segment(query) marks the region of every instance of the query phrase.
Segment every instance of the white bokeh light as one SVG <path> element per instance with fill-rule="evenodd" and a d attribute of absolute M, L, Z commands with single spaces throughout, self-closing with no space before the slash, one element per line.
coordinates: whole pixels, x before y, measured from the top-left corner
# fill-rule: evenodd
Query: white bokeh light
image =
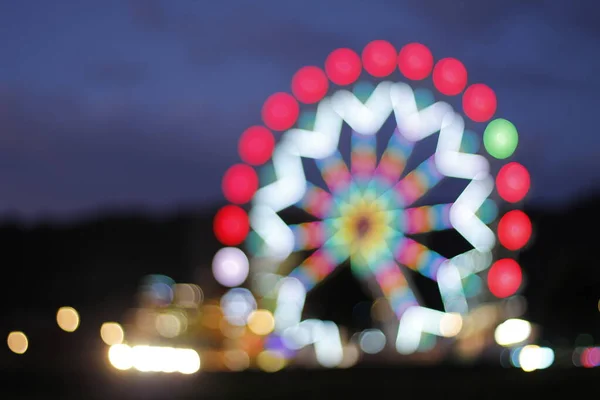
<path fill-rule="evenodd" d="M 231 325 L 240 326 L 246 325 L 248 318 L 257 308 L 257 304 L 252 294 L 249 290 L 242 288 L 235 288 L 228 291 L 221 299 L 221 306 L 225 318 Z"/>
<path fill-rule="evenodd" d="M 248 276 L 249 270 L 249 262 L 247 257 L 243 251 L 234 247 L 226 247 L 219 250 L 213 258 L 212 267 L 213 274 L 216 280 L 222 285 L 228 287 L 232 287 L 240 285 L 245 281 Z"/>

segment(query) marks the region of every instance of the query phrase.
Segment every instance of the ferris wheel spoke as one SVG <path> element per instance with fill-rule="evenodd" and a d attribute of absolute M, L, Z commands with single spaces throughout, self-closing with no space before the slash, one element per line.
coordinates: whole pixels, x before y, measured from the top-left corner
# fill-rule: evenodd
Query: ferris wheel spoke
<path fill-rule="evenodd" d="M 289 225 L 290 228 L 294 235 L 295 243 L 294 251 L 299 251 L 316 249 L 322 247 L 328 239 L 333 229 L 332 223 L 333 219 L 328 219 L 328 220 L 309 222 L 299 224 Z"/>
<path fill-rule="evenodd" d="M 407 175 L 394 186 L 395 193 L 405 207 L 411 205 L 422 197 L 445 177 L 438 171 L 435 165 L 435 159 L 433 155 L 425 161 Z"/>
<path fill-rule="evenodd" d="M 405 169 L 406 163 L 412 152 L 415 143 L 406 139 L 399 131 L 397 127 L 393 133 L 384 152 L 383 152 L 375 173 L 378 181 L 384 183 L 387 189 L 391 188 L 400 178 Z"/>
<path fill-rule="evenodd" d="M 403 225 L 402 230 L 408 234 L 416 234 L 453 229 L 453 227 L 449 220 L 450 208 L 452 207 L 452 203 L 447 204 L 439 204 L 428 206 L 417 207 L 409 208 L 404 210 L 404 218 L 401 222 Z"/>
<path fill-rule="evenodd" d="M 315 251 L 312 255 L 307 258 L 298 266 L 290 272 L 289 277 L 298 279 L 303 285 L 307 292 L 314 287 L 329 275 L 343 262 L 347 259 L 349 255 L 347 249 L 343 246 L 337 246 L 328 241 L 324 246 Z"/>
<path fill-rule="evenodd" d="M 389 303 L 395 315 L 400 319 L 404 312 L 409 308 L 413 306 L 417 306 L 419 303 L 406 278 L 398 265 L 394 260 L 390 251 L 389 256 L 370 263 L 369 268 L 370 268 L 381 291 Z"/>
<path fill-rule="evenodd" d="M 355 181 L 359 189 L 364 189 L 371 180 L 377 164 L 376 143 L 376 135 L 364 135 L 354 131 L 353 130 L 351 138 L 351 171 Z"/>
<path fill-rule="evenodd" d="M 308 213 L 315 217 L 322 219 L 330 215 L 330 213 L 334 205 L 334 200 L 330 193 L 323 189 L 309 182 L 306 182 L 306 190 L 302 199 L 296 203 L 296 206 L 301 208 Z"/>
<path fill-rule="evenodd" d="M 392 250 L 396 261 L 410 269 L 432 280 L 437 281 L 437 274 L 440 267 L 447 259 L 438 253 L 431 250 L 427 247 L 407 237 L 403 237 L 397 241 Z"/>
<path fill-rule="evenodd" d="M 327 186 L 332 193 L 343 191 L 351 185 L 352 181 L 352 176 L 342 156 L 339 151 L 335 151 L 332 155 L 322 159 L 317 159 L 316 163 Z"/>

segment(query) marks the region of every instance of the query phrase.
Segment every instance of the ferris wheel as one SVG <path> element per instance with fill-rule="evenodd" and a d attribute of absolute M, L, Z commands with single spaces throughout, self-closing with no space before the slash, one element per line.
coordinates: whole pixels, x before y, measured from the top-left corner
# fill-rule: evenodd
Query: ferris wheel
<path fill-rule="evenodd" d="M 274 312 L 275 332 L 291 350 L 312 344 L 326 350 L 320 355 L 324 365 L 334 365 L 342 360 L 338 326 L 333 322 L 302 319 L 306 295 L 348 261 L 353 274 L 371 288 L 374 298 L 385 298 L 397 320 L 394 347 L 401 354 L 417 353 L 422 334 L 451 337 L 460 333 L 462 321 L 484 292 L 496 298 L 508 298 L 518 292 L 522 283 L 522 271 L 515 257 L 531 238 L 532 228 L 528 216 L 517 208 L 530 189 L 530 176 L 525 166 L 510 160 L 518 145 L 518 129 L 506 119 L 496 117 L 497 103 L 495 92 L 485 84 L 468 82 L 467 68 L 454 57 L 436 60 L 426 46 L 413 42 L 398 49 L 385 40 L 371 41 L 360 53 L 343 47 L 330 53 L 323 66 L 301 67 L 291 80 L 291 94 L 282 92 L 271 95 L 262 107 L 262 124 L 244 130 L 237 147 L 242 161 L 228 169 L 223 178 L 223 193 L 230 203 L 220 209 L 214 219 L 214 233 L 223 246 L 212 259 L 215 278 L 223 285 L 232 288 L 224 297 L 241 325 L 259 303 Z M 423 240 L 429 233 L 448 230 L 456 231 L 469 245 L 469 250 L 450 256 L 442 255 Z M 435 310 L 424 305 L 410 275 L 419 274 L 437 283 L 444 310 Z M 425 205 L 419 202 L 447 179 L 463 183 L 460 193 L 447 201 Z M 430 157 L 410 168 L 411 158 L 424 140 L 436 142 Z M 305 222 L 289 224 L 284 215 L 289 209 L 298 209 L 310 216 Z M 350 156 L 343 154 L 343 144 L 350 135 Z M 497 172 L 491 166 L 491 161 L 504 164 Z M 247 280 L 251 290 L 242 287 Z M 472 282 L 480 282 L 475 291 Z M 499 217 L 500 210 L 510 209 Z"/>

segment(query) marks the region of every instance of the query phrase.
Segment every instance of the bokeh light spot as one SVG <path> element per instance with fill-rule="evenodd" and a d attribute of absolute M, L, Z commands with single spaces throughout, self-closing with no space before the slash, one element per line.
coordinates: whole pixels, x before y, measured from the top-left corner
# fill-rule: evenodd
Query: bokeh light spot
<path fill-rule="evenodd" d="M 522 273 L 521 268 L 515 260 L 511 259 L 500 259 L 492 265 L 488 273 L 487 279 L 490 292 L 495 296 L 499 298 L 505 298 L 514 295 L 520 287 L 522 282 Z"/>
<path fill-rule="evenodd" d="M 19 354 L 23 354 L 27 351 L 29 344 L 27 336 L 23 332 L 17 331 L 13 331 L 15 332 L 10 332 L 7 339 L 7 343 L 10 350 L 14 353 Z"/>
<path fill-rule="evenodd" d="M 529 172 L 527 170 L 523 165 L 515 162 L 512 162 L 502 167 L 499 172 L 496 179 L 496 187 L 501 198 L 508 202 L 513 203 L 521 201 L 529 191 L 531 183 Z"/>
<path fill-rule="evenodd" d="M 496 95 L 492 89 L 486 85 L 482 84 L 473 84 L 467 88 L 463 95 L 462 103 L 465 114 L 472 120 L 476 122 L 485 122 L 492 118 L 496 111 L 497 105 Z"/>
<path fill-rule="evenodd" d="M 505 159 L 511 156 L 517 148 L 518 142 L 518 134 L 514 125 L 506 119 L 495 119 L 488 124 L 483 135 L 483 142 L 487 152 L 494 157 L 498 159 Z"/>
<path fill-rule="evenodd" d="M 232 246 L 241 244 L 247 237 L 249 230 L 249 219 L 247 213 L 240 207 L 233 205 L 227 205 L 220 209 L 215 216 L 213 226 L 214 233 L 218 240 L 225 245 Z"/>
<path fill-rule="evenodd" d="M 268 310 L 260 309 L 252 312 L 248 318 L 248 327 L 251 331 L 257 335 L 263 336 L 268 334 L 272 332 L 275 326 L 275 320 L 273 314 Z"/>
<path fill-rule="evenodd" d="M 238 151 L 242 160 L 251 165 L 261 165 L 267 162 L 271 157 L 275 144 L 275 140 L 273 135 L 269 129 L 261 126 L 252 126 L 245 130 L 241 136 L 238 145 Z"/>
<path fill-rule="evenodd" d="M 227 247 L 219 250 L 213 258 L 212 265 L 212 271 L 215 278 L 221 285 L 228 287 L 232 287 L 240 285 L 247 279 L 249 272 L 249 262 L 245 253 L 240 249 L 233 247 Z"/>
<path fill-rule="evenodd" d="M 526 245 L 530 238 L 532 233 L 532 225 L 530 219 L 523 211 L 518 210 L 514 210 L 505 214 L 500 220 L 498 226 L 498 236 L 501 244 L 508 249 L 514 251 L 520 249 Z"/>
<path fill-rule="evenodd" d="M 431 52 L 425 45 L 418 43 L 411 43 L 404 46 L 399 53 L 398 58 L 398 66 L 401 73 L 407 78 L 413 80 L 421 80 L 426 78 L 430 74 L 433 67 L 433 57 Z"/>
<path fill-rule="evenodd" d="M 308 66 L 300 69 L 292 78 L 292 92 L 300 102 L 308 104 L 318 103 L 327 93 L 329 85 L 329 82 L 325 73 L 322 69 L 314 66 Z"/>
<path fill-rule="evenodd" d="M 122 344 L 124 340 L 124 331 L 120 324 L 113 322 L 107 322 L 103 323 L 100 329 L 100 336 L 104 343 L 110 346 L 120 344 Z"/>
<path fill-rule="evenodd" d="M 258 176 L 255 169 L 245 164 L 237 164 L 230 167 L 224 174 L 222 182 L 222 189 L 226 199 L 232 203 L 243 204 L 251 200 L 258 188 L 259 182 Z"/>
<path fill-rule="evenodd" d="M 433 73 L 433 81 L 436 88 L 439 91 L 443 94 L 451 96 L 459 94 L 465 89 L 467 82 L 467 71 L 462 62 L 454 58 L 444 58 L 436 63 Z"/>
<path fill-rule="evenodd" d="M 271 129 L 277 131 L 284 131 L 292 127 L 296 122 L 300 113 L 298 101 L 290 94 L 282 92 L 278 92 L 270 96 L 265 102 L 262 109 L 262 119 L 266 126 Z"/>
<path fill-rule="evenodd" d="M 325 70 L 327 75 L 332 82 L 338 85 L 348 85 L 354 83 L 359 77 L 362 71 L 362 67 L 361 60 L 357 53 L 350 49 L 346 48 L 339 48 L 330 53 L 325 62 Z"/>
<path fill-rule="evenodd" d="M 260 353 L 257 357 L 256 361 L 259 368 L 266 372 L 276 372 L 284 368 L 286 361 L 284 355 L 276 351 L 266 350 Z"/>
<path fill-rule="evenodd" d="M 58 324 L 61 329 L 67 332 L 74 332 L 78 328 L 80 323 L 80 319 L 79 315 L 75 309 L 71 307 L 61 307 L 57 313 L 56 319 Z"/>
<path fill-rule="evenodd" d="M 375 77 L 386 77 L 393 73 L 397 65 L 397 55 L 396 50 L 392 44 L 383 40 L 375 40 L 366 45 L 362 53 L 362 60 L 364 68 L 368 73 Z"/>

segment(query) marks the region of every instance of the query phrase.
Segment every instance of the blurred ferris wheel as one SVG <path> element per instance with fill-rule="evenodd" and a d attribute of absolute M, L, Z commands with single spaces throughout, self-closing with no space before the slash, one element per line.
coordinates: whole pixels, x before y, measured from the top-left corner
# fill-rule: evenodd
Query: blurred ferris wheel
<path fill-rule="evenodd" d="M 237 145 L 242 162 L 228 169 L 223 178 L 223 193 L 230 203 L 220 209 L 214 219 L 214 233 L 223 246 L 213 258 L 213 273 L 218 282 L 231 289 L 222 297 L 222 308 L 233 324 L 245 325 L 259 307 L 272 313 L 274 326 L 265 343 L 292 352 L 314 344 L 320 364 L 333 366 L 343 362 L 343 347 L 339 328 L 334 322 L 302 318 L 307 294 L 337 270 L 349 264 L 353 275 L 367 286 L 374 299 L 383 298 L 395 318 L 393 338 L 387 338 L 399 354 L 411 354 L 422 350 L 423 335 L 451 338 L 459 334 L 468 315 L 488 298 L 505 299 L 517 294 L 522 284 L 522 271 L 515 257 L 531 238 L 532 227 L 529 218 L 517 207 L 530 189 L 530 176 L 525 166 L 510 160 L 518 146 L 518 133 L 511 121 L 496 117 L 497 103 L 495 92 L 483 83 L 469 84 L 467 70 L 459 60 L 447 57 L 436 61 L 427 46 L 413 42 L 398 50 L 389 42 L 378 40 L 369 43 L 360 55 L 348 48 L 336 49 L 328 55 L 323 68 L 311 66 L 301 68 L 292 78 L 291 94 L 281 92 L 271 95 L 262 106 L 262 125 L 253 126 L 244 131 Z M 427 236 L 440 231 L 456 231 L 468 245 L 468 250 L 443 255 L 434 248 Z M 412 278 L 415 273 L 436 282 L 443 305 L 441 311 L 425 305 Z M 411 167 L 420 147 L 436 141 L 429 157 Z M 444 182 L 454 180 L 462 189 L 457 195 L 440 187 Z M 285 213 L 297 209 L 305 221 L 291 224 Z M 461 99 L 462 114 L 450 104 L 455 98 Z M 495 173 L 490 159 L 503 164 Z M 450 198 L 443 202 L 426 200 L 445 196 Z M 343 147 L 349 137 L 349 152 Z"/>

